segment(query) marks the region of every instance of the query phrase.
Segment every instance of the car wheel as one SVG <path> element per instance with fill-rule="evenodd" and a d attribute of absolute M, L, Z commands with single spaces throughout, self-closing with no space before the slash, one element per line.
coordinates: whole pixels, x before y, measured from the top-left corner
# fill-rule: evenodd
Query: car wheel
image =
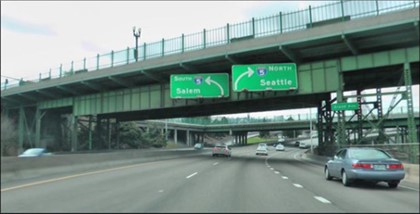
<path fill-rule="evenodd" d="M 343 169 L 342 174 L 342 182 L 344 186 L 350 186 L 350 181 L 347 177 L 347 175 L 345 171 Z"/>
<path fill-rule="evenodd" d="M 326 180 L 332 180 L 332 176 L 331 178 L 328 168 L 329 167 L 325 167 L 325 170 L 324 171 Z"/>
<path fill-rule="evenodd" d="M 392 182 L 388 182 L 388 186 L 391 188 L 397 188 L 397 187 L 399 183 L 399 181 L 390 181 Z"/>

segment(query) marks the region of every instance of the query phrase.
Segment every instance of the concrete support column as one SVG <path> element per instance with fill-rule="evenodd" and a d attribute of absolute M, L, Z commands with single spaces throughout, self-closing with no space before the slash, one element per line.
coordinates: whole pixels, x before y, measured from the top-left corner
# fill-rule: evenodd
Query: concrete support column
<path fill-rule="evenodd" d="M 39 108 L 38 107 L 36 108 L 35 117 L 36 124 L 35 127 L 36 131 L 35 132 L 35 146 L 38 147 L 45 147 L 45 145 L 41 145 L 40 143 L 41 135 L 41 112 Z"/>
<path fill-rule="evenodd" d="M 21 154 L 23 151 L 24 136 L 25 130 L 24 119 L 25 115 L 24 108 L 25 107 L 21 106 L 19 108 L 19 114 L 18 131 L 18 154 Z"/>
<path fill-rule="evenodd" d="M 177 133 L 178 133 L 177 129 L 174 129 L 174 141 L 176 145 L 178 142 L 178 137 Z"/>
<path fill-rule="evenodd" d="M 88 122 L 89 135 L 88 142 L 89 150 L 92 150 L 92 115 L 89 115 L 89 124 Z"/>
<path fill-rule="evenodd" d="M 189 146 L 190 146 L 190 130 L 187 130 L 186 133 L 186 145 Z"/>
<path fill-rule="evenodd" d="M 111 148 L 111 131 L 110 122 L 110 118 L 108 118 L 106 119 L 107 123 L 107 140 L 108 150 L 112 149 Z"/>
<path fill-rule="evenodd" d="M 120 122 L 118 119 L 116 122 L 116 139 L 117 149 L 120 149 L 120 134 L 119 130 L 120 126 Z"/>
<path fill-rule="evenodd" d="M 71 137 L 72 141 L 72 147 L 71 151 L 73 152 L 77 151 L 77 142 L 78 144 L 77 140 L 78 124 L 78 117 L 76 116 L 72 116 L 72 139 Z"/>

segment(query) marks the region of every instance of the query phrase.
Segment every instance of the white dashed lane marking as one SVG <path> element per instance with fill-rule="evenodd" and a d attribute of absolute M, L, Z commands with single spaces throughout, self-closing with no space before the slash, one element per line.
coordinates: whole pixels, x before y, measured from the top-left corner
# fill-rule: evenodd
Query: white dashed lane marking
<path fill-rule="evenodd" d="M 191 178 L 191 177 L 196 175 L 198 173 L 196 172 L 186 177 L 187 179 Z"/>
<path fill-rule="evenodd" d="M 214 165 L 214 166 L 218 164 L 218 162 L 216 162 L 212 164 Z"/>
<path fill-rule="evenodd" d="M 329 203 L 327 204 L 332 203 L 330 201 L 322 197 L 319 196 L 315 196 L 313 197 L 323 203 Z"/>
<path fill-rule="evenodd" d="M 296 187 L 299 188 L 303 188 L 303 186 L 299 184 L 292 184 Z"/>
<path fill-rule="evenodd" d="M 284 179 L 288 179 L 288 177 L 284 176 L 281 177 Z"/>
<path fill-rule="evenodd" d="M 279 172 L 278 171 L 274 171 L 275 174 L 279 174 Z"/>

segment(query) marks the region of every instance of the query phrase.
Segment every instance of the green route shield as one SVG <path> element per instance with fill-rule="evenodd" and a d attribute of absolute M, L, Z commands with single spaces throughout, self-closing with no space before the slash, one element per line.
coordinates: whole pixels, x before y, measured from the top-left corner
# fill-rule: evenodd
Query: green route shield
<path fill-rule="evenodd" d="M 185 99 L 208 98 L 220 98 L 229 96 L 229 87 L 228 74 L 224 73 L 212 73 L 210 74 L 201 73 L 197 74 L 192 74 L 170 75 L 170 97 L 173 99 L 183 98 Z"/>
<path fill-rule="evenodd" d="M 263 64 L 241 65 L 232 65 L 232 87 L 234 92 L 249 91 L 260 91 L 283 90 L 295 90 L 298 88 L 297 75 L 297 68 L 295 63 L 284 63 L 280 64 Z"/>

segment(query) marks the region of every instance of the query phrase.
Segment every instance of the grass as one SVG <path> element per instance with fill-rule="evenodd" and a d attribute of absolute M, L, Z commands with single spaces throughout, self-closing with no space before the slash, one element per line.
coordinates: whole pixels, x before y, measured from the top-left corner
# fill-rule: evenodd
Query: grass
<path fill-rule="evenodd" d="M 176 144 L 173 142 L 168 142 L 165 148 L 170 149 L 179 148 L 183 148 L 187 147 L 186 145 L 182 143 L 178 143 Z"/>
<path fill-rule="evenodd" d="M 273 138 L 261 138 L 258 136 L 253 136 L 255 137 L 248 138 L 247 143 L 248 144 L 254 144 L 267 142 L 271 142 L 275 139 Z"/>

